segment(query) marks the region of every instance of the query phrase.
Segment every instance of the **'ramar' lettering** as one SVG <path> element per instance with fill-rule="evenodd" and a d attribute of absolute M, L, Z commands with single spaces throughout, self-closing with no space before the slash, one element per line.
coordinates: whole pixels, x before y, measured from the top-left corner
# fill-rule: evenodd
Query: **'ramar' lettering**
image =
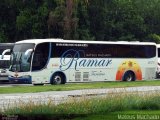
<path fill-rule="evenodd" d="M 73 49 L 70 49 L 68 50 L 62 54 L 60 61 L 60 70 L 63 71 L 64 71 L 72 67 L 74 67 L 75 70 L 78 70 L 79 68 L 86 67 L 106 67 L 110 65 L 111 63 L 112 65 L 112 59 L 106 59 L 90 58 L 80 58 L 82 57 L 80 53 L 83 53 L 84 55 L 84 51 L 78 50 L 80 51 L 77 51 Z"/>

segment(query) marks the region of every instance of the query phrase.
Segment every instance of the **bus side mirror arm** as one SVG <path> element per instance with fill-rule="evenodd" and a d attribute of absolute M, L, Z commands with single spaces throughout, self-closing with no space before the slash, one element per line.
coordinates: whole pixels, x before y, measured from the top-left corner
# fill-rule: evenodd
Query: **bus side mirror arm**
<path fill-rule="evenodd" d="M 1 59 L 3 59 L 5 54 L 8 52 L 11 52 L 11 49 L 7 49 L 5 50 L 4 50 L 2 54 Z"/>

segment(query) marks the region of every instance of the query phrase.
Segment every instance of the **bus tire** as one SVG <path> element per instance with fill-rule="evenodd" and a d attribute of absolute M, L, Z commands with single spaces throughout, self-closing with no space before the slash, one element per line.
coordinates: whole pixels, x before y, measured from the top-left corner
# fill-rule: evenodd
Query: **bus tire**
<path fill-rule="evenodd" d="M 35 86 L 41 86 L 45 84 L 43 84 L 32 84 Z"/>
<path fill-rule="evenodd" d="M 51 79 L 51 84 L 54 85 L 52 84 L 56 85 L 61 84 L 65 84 L 66 79 L 65 81 L 65 75 L 63 73 L 57 72 L 58 73 L 54 73 Z"/>
<path fill-rule="evenodd" d="M 125 81 L 135 81 L 135 76 L 134 72 L 130 71 L 129 71 L 125 72 L 125 73 L 122 80 Z"/>

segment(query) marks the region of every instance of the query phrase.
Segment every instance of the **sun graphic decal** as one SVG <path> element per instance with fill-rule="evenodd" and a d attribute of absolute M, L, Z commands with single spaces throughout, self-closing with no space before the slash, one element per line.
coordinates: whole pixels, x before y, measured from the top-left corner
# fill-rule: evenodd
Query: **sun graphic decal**
<path fill-rule="evenodd" d="M 124 73 L 129 70 L 133 71 L 135 74 L 136 79 L 138 80 L 142 80 L 142 72 L 140 67 L 138 63 L 134 60 L 126 60 L 122 62 L 118 68 L 116 75 L 116 80 L 122 80 Z"/>

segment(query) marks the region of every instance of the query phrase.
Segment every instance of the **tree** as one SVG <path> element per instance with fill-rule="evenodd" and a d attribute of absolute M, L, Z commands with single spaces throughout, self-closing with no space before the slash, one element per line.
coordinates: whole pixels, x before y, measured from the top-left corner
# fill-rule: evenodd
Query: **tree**
<path fill-rule="evenodd" d="M 106 15 L 107 8 L 106 7 L 107 2 L 104 0 L 96 1 L 98 0 L 89 0 L 89 4 L 88 9 L 89 14 L 90 28 L 91 33 L 94 35 L 96 41 L 97 40 L 101 40 L 101 41 L 105 40 L 105 33 Z"/>
<path fill-rule="evenodd" d="M 64 25 L 64 21 L 63 21 L 65 14 L 65 2 L 61 1 L 58 1 L 58 0 L 53 4 L 55 4 L 53 8 L 52 7 L 50 11 L 49 9 L 49 14 L 47 22 L 48 26 L 48 31 L 49 37 L 62 38 L 64 37 L 64 33 L 63 29 Z"/>
<path fill-rule="evenodd" d="M 157 39 L 160 34 L 160 13 L 159 15 L 160 7 L 160 0 L 99 0 L 101 1 L 93 0 L 1 0 L 0 9 L 0 42 L 13 42 L 24 39 L 35 38 L 60 38 L 69 39 L 92 40 L 113 41 L 117 41 L 121 40 L 125 41 L 132 41 L 136 40 L 141 41 L 150 41 L 157 42 Z"/>

